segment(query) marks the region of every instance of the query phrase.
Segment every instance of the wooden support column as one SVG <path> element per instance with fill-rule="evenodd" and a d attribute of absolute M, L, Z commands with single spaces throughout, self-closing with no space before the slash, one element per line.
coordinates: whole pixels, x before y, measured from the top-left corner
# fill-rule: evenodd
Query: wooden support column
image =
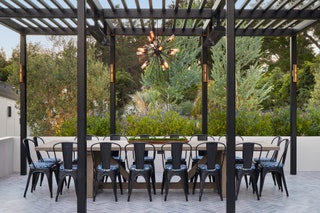
<path fill-rule="evenodd" d="M 227 27 L 226 31 L 227 43 L 227 92 L 226 90 L 227 98 L 227 138 L 227 169 L 227 194 L 227 208 L 226 212 L 231 213 L 235 212 L 235 135 L 236 137 L 235 130 L 236 125 L 235 112 L 235 99 L 236 101 L 235 94 L 235 50 L 236 52 L 235 45 L 235 0 L 227 0 Z"/>
<path fill-rule="evenodd" d="M 26 175 L 27 173 L 27 165 L 26 154 L 25 149 L 23 143 L 23 139 L 27 137 L 27 85 L 26 87 L 27 79 L 26 71 L 27 67 L 27 50 L 26 35 L 20 34 L 20 68 L 19 72 L 20 94 L 20 145 L 20 174 L 22 175 Z"/>
<path fill-rule="evenodd" d="M 78 20 L 77 27 L 77 67 L 77 128 L 78 150 L 78 169 L 77 178 L 78 182 L 77 189 L 77 212 L 87 212 L 87 154 L 86 125 L 87 121 L 86 117 L 87 109 L 87 73 L 86 40 L 86 0 L 77 0 L 77 16 Z"/>
<path fill-rule="evenodd" d="M 115 54 L 115 37 L 113 34 L 110 39 L 111 39 L 110 43 L 110 134 L 115 134 L 116 132 L 116 93 L 115 84 L 116 80 Z"/>
<path fill-rule="evenodd" d="M 291 72 L 290 91 L 290 144 L 290 174 L 296 174 L 297 172 L 297 118 L 297 99 L 296 95 L 297 87 L 298 76 L 297 69 L 297 40 L 296 35 L 295 35 L 290 38 L 290 68 Z"/>
<path fill-rule="evenodd" d="M 206 45 L 204 45 L 206 38 L 207 37 L 201 37 L 202 49 L 201 55 L 202 63 L 202 134 L 207 134 L 208 132 L 208 74 L 207 64 L 208 58 L 208 46 Z"/>

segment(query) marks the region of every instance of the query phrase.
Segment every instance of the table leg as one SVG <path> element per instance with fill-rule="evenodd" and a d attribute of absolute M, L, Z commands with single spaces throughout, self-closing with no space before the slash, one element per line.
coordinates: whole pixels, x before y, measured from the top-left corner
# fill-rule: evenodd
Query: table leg
<path fill-rule="evenodd" d="M 93 164 L 91 152 L 87 152 L 87 196 L 88 198 L 92 198 L 93 196 L 93 178 L 94 180 L 93 173 Z"/>

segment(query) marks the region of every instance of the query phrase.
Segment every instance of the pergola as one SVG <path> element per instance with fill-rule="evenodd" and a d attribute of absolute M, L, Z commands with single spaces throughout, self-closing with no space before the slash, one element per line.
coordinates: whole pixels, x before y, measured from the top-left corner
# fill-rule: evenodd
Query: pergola
<path fill-rule="evenodd" d="M 77 101 L 78 122 L 79 156 L 79 169 L 78 178 L 79 182 L 78 195 L 78 212 L 86 212 L 86 99 L 86 36 L 91 35 L 103 44 L 110 46 L 110 132 L 115 134 L 115 86 L 116 80 L 115 47 L 115 40 L 117 36 L 122 35 L 146 36 L 152 30 L 156 31 L 159 36 L 171 35 L 180 36 L 197 36 L 201 39 L 202 53 L 201 57 L 202 67 L 202 110 L 203 114 L 202 127 L 203 134 L 207 132 L 207 75 L 208 48 L 218 42 L 222 36 L 226 36 L 227 48 L 227 175 L 227 212 L 235 212 L 235 194 L 234 171 L 235 145 L 235 36 L 283 36 L 290 37 L 290 68 L 292 72 L 291 81 L 291 106 L 290 111 L 291 129 L 291 165 L 290 170 L 291 174 L 296 174 L 296 90 L 297 68 L 297 34 L 308 29 L 320 20 L 320 2 L 316 0 L 217 0 L 210 1 L 204 0 L 173 1 L 131 0 L 53 0 L 49 1 L 41 0 L 0 0 L 0 23 L 20 34 L 20 64 L 21 118 L 21 140 L 26 137 L 26 121 L 27 109 L 26 88 L 27 77 L 26 36 L 31 35 L 76 35 L 78 48 L 77 79 L 78 90 Z M 21 174 L 26 174 L 26 162 L 24 150 L 21 148 Z M 198 6 L 194 8 L 196 2 Z"/>

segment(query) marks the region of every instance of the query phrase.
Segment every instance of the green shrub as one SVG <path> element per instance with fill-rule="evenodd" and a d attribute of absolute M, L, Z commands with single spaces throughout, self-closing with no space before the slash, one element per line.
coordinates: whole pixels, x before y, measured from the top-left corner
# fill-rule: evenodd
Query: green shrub
<path fill-rule="evenodd" d="M 134 136 L 140 134 L 163 135 L 174 134 L 176 133 L 184 135 L 191 135 L 199 132 L 197 125 L 197 121 L 184 116 L 180 116 L 177 112 L 171 111 L 164 112 L 160 110 L 153 110 L 148 112 L 146 116 L 133 115 L 129 115 L 125 117 L 122 123 L 122 127 L 125 135 Z"/>
<path fill-rule="evenodd" d="M 90 116 L 88 117 L 87 118 L 87 134 L 97 135 L 98 136 L 102 136 L 109 135 L 110 133 L 110 121 L 109 117 L 96 117 Z M 56 135 L 61 136 L 70 136 L 77 135 L 77 119 L 75 118 L 62 123 L 59 133 Z"/>

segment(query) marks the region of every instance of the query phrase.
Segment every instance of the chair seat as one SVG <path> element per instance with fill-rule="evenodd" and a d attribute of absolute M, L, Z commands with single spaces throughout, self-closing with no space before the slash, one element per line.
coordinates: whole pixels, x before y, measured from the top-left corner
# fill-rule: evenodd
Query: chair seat
<path fill-rule="evenodd" d="M 72 169 L 65 169 L 63 164 L 61 164 L 60 167 L 60 171 L 65 171 L 63 170 L 68 171 L 77 170 L 78 166 L 77 164 L 72 164 Z"/>
<path fill-rule="evenodd" d="M 59 162 L 62 160 L 60 158 L 54 159 L 56 158 L 43 158 L 42 160 L 45 162 L 51 162 L 54 163 Z"/>
<path fill-rule="evenodd" d="M 137 169 L 135 164 L 131 165 L 129 169 L 132 170 L 138 170 L 136 171 L 143 170 L 152 170 L 153 169 L 152 165 L 148 164 L 144 164 L 144 168 L 142 169 Z"/>
<path fill-rule="evenodd" d="M 192 158 L 192 162 L 193 161 L 197 162 L 203 158 L 204 157 L 199 155 L 197 156 Z"/>
<path fill-rule="evenodd" d="M 153 162 L 154 161 L 153 157 L 149 156 L 144 156 L 144 160 L 145 162 L 148 161 Z"/>
<path fill-rule="evenodd" d="M 271 161 L 275 162 L 275 160 L 270 157 L 271 158 L 265 157 L 261 157 L 260 159 L 258 158 L 254 158 L 254 161 L 259 163 L 260 162 L 264 162 Z"/>
<path fill-rule="evenodd" d="M 245 170 L 243 171 L 248 170 L 252 170 L 256 169 L 256 167 L 253 163 L 250 168 L 243 168 L 243 164 L 236 164 L 235 166 L 236 170 Z"/>
<path fill-rule="evenodd" d="M 110 168 L 108 169 L 103 169 L 101 164 L 100 163 L 97 167 L 97 170 L 102 171 L 115 171 L 119 169 L 119 165 L 110 165 Z"/>
<path fill-rule="evenodd" d="M 199 164 L 198 167 L 198 169 L 203 170 L 208 170 L 208 171 L 212 170 L 212 171 L 216 170 L 220 170 L 221 168 L 222 167 L 218 164 L 216 164 L 214 169 L 208 169 L 207 164 Z"/>
<path fill-rule="evenodd" d="M 267 162 L 262 162 L 260 163 L 260 167 L 269 168 L 282 168 L 283 166 L 283 164 L 275 161 L 269 161 Z"/>
<path fill-rule="evenodd" d="M 180 165 L 180 168 L 176 169 L 173 169 L 173 165 L 171 164 L 166 164 L 165 166 L 165 170 L 171 170 L 175 171 L 182 170 L 187 170 L 188 169 L 187 165 L 183 164 Z"/>
<path fill-rule="evenodd" d="M 29 165 L 31 169 L 39 169 L 44 168 L 42 169 L 50 168 L 55 164 L 52 162 L 47 162 L 37 161 L 39 162 L 34 162 L 34 163 Z"/>

